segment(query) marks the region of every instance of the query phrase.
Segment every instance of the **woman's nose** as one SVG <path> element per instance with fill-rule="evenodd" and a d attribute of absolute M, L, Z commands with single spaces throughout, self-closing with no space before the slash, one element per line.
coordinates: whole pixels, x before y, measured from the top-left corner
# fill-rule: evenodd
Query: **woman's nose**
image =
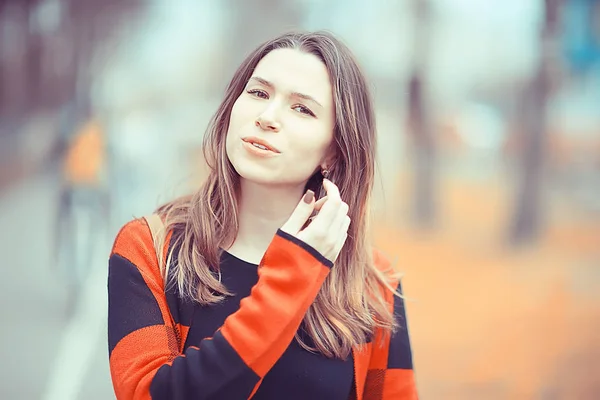
<path fill-rule="evenodd" d="M 280 124 L 275 116 L 275 113 L 272 106 L 266 109 L 263 113 L 259 115 L 255 122 L 256 126 L 262 128 L 260 129 L 267 130 L 277 132 L 280 128 Z"/>

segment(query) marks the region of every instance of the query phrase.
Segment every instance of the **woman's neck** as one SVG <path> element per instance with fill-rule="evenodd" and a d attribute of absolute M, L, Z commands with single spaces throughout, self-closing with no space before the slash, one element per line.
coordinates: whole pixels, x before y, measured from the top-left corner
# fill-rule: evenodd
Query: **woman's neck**
<path fill-rule="evenodd" d="M 240 186 L 241 192 L 238 216 L 239 226 L 238 234 L 234 242 L 227 251 L 239 258 L 251 263 L 258 264 L 272 240 L 276 232 L 287 220 L 297 205 L 303 193 L 304 185 L 295 186 L 270 186 L 253 182 L 240 178 Z"/>

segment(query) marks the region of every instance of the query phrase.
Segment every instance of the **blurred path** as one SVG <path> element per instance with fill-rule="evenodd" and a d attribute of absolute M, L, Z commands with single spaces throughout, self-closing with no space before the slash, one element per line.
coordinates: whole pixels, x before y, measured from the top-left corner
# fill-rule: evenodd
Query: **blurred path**
<path fill-rule="evenodd" d="M 56 171 L 48 171 L 15 184 L 0 196 L 0 250 L 5 256 L 5 276 L 0 282 L 0 291 L 3 295 L 2 314 L 5 328 L 0 343 L 0 353 L 4 361 L 3 384 L 0 389 L 0 398 L 7 399 L 107 399 L 114 398 L 110 384 L 107 367 L 106 326 L 106 306 L 105 302 L 107 243 L 99 243 L 99 248 L 104 247 L 104 255 L 100 252 L 87 286 L 84 290 L 87 294 L 72 318 L 67 315 L 66 300 L 60 280 L 52 262 L 52 241 L 59 180 Z"/>

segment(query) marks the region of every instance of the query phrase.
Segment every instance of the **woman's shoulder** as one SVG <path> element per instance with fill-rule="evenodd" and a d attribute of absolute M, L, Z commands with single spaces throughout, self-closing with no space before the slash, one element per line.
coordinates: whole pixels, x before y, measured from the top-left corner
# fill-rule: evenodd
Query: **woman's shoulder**
<path fill-rule="evenodd" d="M 399 281 L 401 274 L 390 260 L 390 257 L 381 250 L 374 247 L 372 253 L 374 268 L 386 277 L 391 281 Z"/>
<path fill-rule="evenodd" d="M 135 265 L 138 269 L 156 272 L 158 268 L 154 244 L 151 232 L 147 222 L 145 218 L 137 218 L 128 222 L 121 227 L 114 241 L 111 253 L 111 257 L 120 257 Z"/>
<path fill-rule="evenodd" d="M 116 236 L 113 244 L 112 253 L 126 253 L 131 251 L 133 247 L 147 247 L 148 245 L 153 246 L 153 243 L 150 230 L 146 221 L 145 218 L 136 218 L 124 224 L 119 230 Z"/>
<path fill-rule="evenodd" d="M 390 259 L 391 258 L 381 250 L 373 247 L 373 263 L 379 277 L 380 287 L 383 292 L 387 301 L 390 302 L 394 301 L 394 293 L 397 294 L 402 292 L 401 281 L 402 274 Z"/>

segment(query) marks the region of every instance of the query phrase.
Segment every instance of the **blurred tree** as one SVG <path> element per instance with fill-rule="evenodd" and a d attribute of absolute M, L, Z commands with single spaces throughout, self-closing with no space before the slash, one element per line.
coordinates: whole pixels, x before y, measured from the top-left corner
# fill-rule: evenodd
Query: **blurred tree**
<path fill-rule="evenodd" d="M 228 82 L 235 70 L 252 50 L 263 42 L 285 32 L 299 28 L 300 24 L 303 19 L 302 8 L 300 2 L 291 2 L 272 0 L 239 1 L 229 0 L 226 7 L 232 13 L 230 22 L 231 32 L 229 36 L 225 38 L 229 51 L 224 57 L 224 67 L 218 81 L 223 82 Z"/>
<path fill-rule="evenodd" d="M 514 245 L 526 243 L 536 239 L 540 231 L 542 217 L 541 190 L 544 159 L 546 147 L 546 122 L 547 102 L 550 95 L 554 74 L 557 70 L 559 14 L 561 0 L 544 0 L 544 15 L 540 38 L 540 54 L 536 70 L 524 92 L 520 111 L 522 131 L 520 175 L 518 183 L 515 211 L 510 229 L 509 237 L 510 243 Z"/>
<path fill-rule="evenodd" d="M 0 21 L 2 29 L 0 36 L 0 85 L 3 89 L 0 93 L 0 117 L 24 118 L 39 111 L 58 110 L 62 105 L 82 96 L 87 96 L 90 77 L 89 68 L 93 53 L 100 41 L 111 34 L 118 22 L 140 7 L 141 0 L 122 0 L 118 2 L 100 2 L 92 0 L 0 0 Z"/>
<path fill-rule="evenodd" d="M 14 1 L 3 0 L 0 4 L 0 26 L 1 30 L 0 39 L 0 88 L 0 121 L 16 120 L 19 110 L 25 109 L 30 95 L 26 79 L 24 79 L 24 73 L 27 69 L 27 53 L 29 34 L 29 11 L 33 5 L 33 1 Z"/>
<path fill-rule="evenodd" d="M 412 157 L 414 170 L 413 176 L 414 188 L 413 220 L 419 228 L 429 228 L 433 226 L 436 216 L 435 197 L 435 173 L 436 161 L 435 134 L 431 122 L 431 117 L 429 111 L 426 86 L 426 79 L 430 34 L 431 11 L 429 0 L 413 0 L 414 14 L 413 47 L 413 64 L 409 80 L 408 103 L 408 119 L 414 150 Z"/>

